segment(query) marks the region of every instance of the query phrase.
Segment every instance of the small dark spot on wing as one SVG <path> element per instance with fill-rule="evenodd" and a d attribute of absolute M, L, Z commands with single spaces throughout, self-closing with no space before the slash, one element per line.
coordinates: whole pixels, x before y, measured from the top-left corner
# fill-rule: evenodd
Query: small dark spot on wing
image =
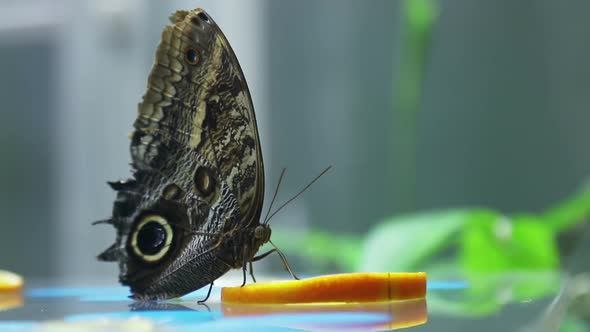
<path fill-rule="evenodd" d="M 254 139 L 250 136 L 246 136 L 243 141 L 244 145 L 252 149 L 256 148 L 255 147 L 255 143 Z"/>
<path fill-rule="evenodd" d="M 204 22 L 209 23 L 209 17 L 203 12 L 199 12 L 197 15 L 197 17 L 204 21 Z"/>

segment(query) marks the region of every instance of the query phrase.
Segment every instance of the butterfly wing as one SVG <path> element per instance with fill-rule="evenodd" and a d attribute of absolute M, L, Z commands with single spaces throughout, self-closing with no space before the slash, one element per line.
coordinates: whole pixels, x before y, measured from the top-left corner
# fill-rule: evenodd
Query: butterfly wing
<path fill-rule="evenodd" d="M 245 78 L 236 56 L 225 36 L 215 22 L 201 8 L 189 12 L 179 11 L 171 17 L 173 24 L 165 28 L 156 55 L 156 60 L 149 77 L 147 91 L 140 106 L 131 148 L 134 167 L 138 169 L 158 169 L 177 164 L 177 156 L 171 152 L 180 147 L 185 152 L 195 152 L 205 159 L 220 179 L 227 184 L 238 201 L 243 225 L 259 220 L 264 194 L 264 171 L 262 155 L 253 104 Z M 160 140 L 154 140 L 153 133 L 159 136 Z"/>
<path fill-rule="evenodd" d="M 227 40 L 215 22 L 201 8 L 189 12 L 180 10 L 171 16 L 172 24 L 164 29 L 147 85 L 147 91 L 138 108 L 131 145 L 132 165 L 135 171 L 133 181 L 111 185 L 118 191 L 110 222 L 117 228 L 117 242 L 98 258 L 105 260 L 119 261 L 121 282 L 130 286 L 135 296 L 141 298 L 166 298 L 182 295 L 210 283 L 231 268 L 231 262 L 223 262 L 217 252 L 221 234 L 245 228 L 259 221 L 264 195 L 264 170 L 259 138 L 252 101 L 244 76 L 236 57 Z"/>

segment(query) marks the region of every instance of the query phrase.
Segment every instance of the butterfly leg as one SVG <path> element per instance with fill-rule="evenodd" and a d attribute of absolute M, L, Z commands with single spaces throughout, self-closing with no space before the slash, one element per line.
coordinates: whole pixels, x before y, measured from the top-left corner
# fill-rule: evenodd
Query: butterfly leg
<path fill-rule="evenodd" d="M 242 269 L 243 273 L 243 282 L 241 286 L 241 287 L 245 286 L 247 277 L 246 278 L 247 262 L 248 247 L 246 244 L 243 249 L 242 257 L 243 259 Z"/>
<path fill-rule="evenodd" d="M 300 280 L 300 278 L 296 276 L 292 270 L 291 269 L 289 265 L 285 255 L 277 248 L 276 251 L 278 255 L 279 255 L 286 270 L 289 272 L 293 279 L 298 280 Z"/>
<path fill-rule="evenodd" d="M 267 252 L 263 254 L 256 256 L 252 259 L 252 262 L 258 261 L 262 259 L 275 252 L 276 252 L 276 249 L 272 249 Z"/>
<path fill-rule="evenodd" d="M 262 259 L 275 252 L 279 255 L 285 268 L 295 280 L 299 280 L 300 278 L 295 275 L 291 269 L 289 265 L 285 255 L 277 248 L 275 247 L 267 252 L 258 256 L 254 257 L 252 260 L 252 262 L 258 261 Z"/>
<path fill-rule="evenodd" d="M 256 283 L 256 279 L 253 272 L 253 266 L 252 261 L 249 261 L 249 265 L 250 275 L 252 279 L 253 283 Z"/>
<path fill-rule="evenodd" d="M 212 281 L 211 284 L 210 283 L 209 287 L 206 297 L 202 300 L 200 300 L 196 303 L 201 304 L 202 304 L 207 301 L 207 300 L 210 296 L 212 288 L 214 283 Z"/>

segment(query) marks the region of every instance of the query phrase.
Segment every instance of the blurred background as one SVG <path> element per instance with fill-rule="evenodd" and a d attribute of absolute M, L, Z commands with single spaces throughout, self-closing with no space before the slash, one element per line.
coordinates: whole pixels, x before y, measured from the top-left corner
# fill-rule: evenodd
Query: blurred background
<path fill-rule="evenodd" d="M 116 235 L 111 227 L 90 227 L 90 222 L 110 216 L 114 194 L 104 182 L 130 176 L 128 139 L 162 29 L 173 11 L 201 7 L 208 11 L 225 33 L 238 56 L 253 95 L 266 164 L 267 196 L 272 192 L 282 167 L 288 168 L 278 201 L 287 200 L 329 164 L 335 167 L 298 200 L 280 212 L 272 221 L 274 242 L 285 250 L 296 270 L 305 273 L 358 270 L 426 269 L 433 258 L 456 270 L 487 271 L 476 255 L 505 249 L 506 238 L 524 254 L 502 262 L 492 269 L 517 268 L 586 272 L 589 237 L 585 230 L 590 201 L 583 185 L 590 173 L 590 111 L 590 76 L 589 1 L 429 1 L 275 0 L 239 1 L 0 0 L 0 156 L 0 207 L 3 217 L 0 235 L 0 266 L 34 278 L 117 280 L 117 265 L 96 262 L 95 255 L 112 243 Z M 258 271 L 282 271 L 277 257 L 258 264 Z M 411 255 L 422 242 L 430 245 L 415 257 Z"/>

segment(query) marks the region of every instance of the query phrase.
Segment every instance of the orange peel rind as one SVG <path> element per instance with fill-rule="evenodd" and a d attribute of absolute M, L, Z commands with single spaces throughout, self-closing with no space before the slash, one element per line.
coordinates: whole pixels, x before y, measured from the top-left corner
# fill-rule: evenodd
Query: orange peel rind
<path fill-rule="evenodd" d="M 241 287 L 223 287 L 221 293 L 221 303 L 281 304 L 298 303 L 354 303 L 381 302 L 405 300 L 424 298 L 426 294 L 427 276 L 425 272 L 413 272 L 411 273 L 356 273 L 329 275 L 300 280 L 283 281 L 261 284 L 252 284 Z"/>

